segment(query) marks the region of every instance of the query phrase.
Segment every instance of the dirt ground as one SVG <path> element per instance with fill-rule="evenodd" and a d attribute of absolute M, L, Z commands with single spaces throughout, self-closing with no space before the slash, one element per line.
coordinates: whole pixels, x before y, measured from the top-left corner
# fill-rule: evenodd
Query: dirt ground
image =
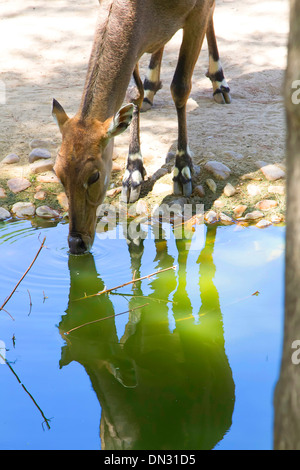
<path fill-rule="evenodd" d="M 227 81 L 231 89 L 232 103 L 228 105 L 218 105 L 213 101 L 211 83 L 205 76 L 208 64 L 208 54 L 206 40 L 195 69 L 192 92 L 188 104 L 188 133 L 195 164 L 200 166 L 200 174 L 196 176 L 195 185 L 201 184 L 205 190 L 205 197 L 192 196 L 195 202 L 205 202 L 205 210 L 210 209 L 218 198 L 221 209 L 231 216 L 234 206 L 243 203 L 250 212 L 261 199 L 274 199 L 279 203 L 272 213 L 284 214 L 286 196 L 269 192 L 269 185 L 284 185 L 284 178 L 271 183 L 265 179 L 255 162 L 275 163 L 284 169 L 285 157 L 285 124 L 284 105 L 282 96 L 288 28 L 288 0 L 216 0 L 215 27 L 221 59 Z M 38 182 L 30 173 L 28 158 L 32 139 L 48 140 L 55 143 L 50 149 L 54 159 L 60 142 L 60 134 L 51 116 L 52 97 L 56 97 L 70 116 L 76 112 L 80 102 L 97 16 L 98 0 L 56 0 L 50 3 L 43 0 L 0 0 L 0 17 L 1 53 L 0 82 L 2 93 L 0 97 L 0 160 L 10 153 L 17 153 L 21 162 L 11 165 L 0 164 L 0 186 L 6 191 L 6 197 L 0 199 L 0 206 L 10 209 L 12 202 L 29 200 Z M 142 115 L 141 129 L 142 151 L 149 178 L 162 166 L 169 172 L 142 194 L 150 204 L 171 199 L 171 180 L 172 152 L 176 151 L 177 131 L 176 114 L 170 92 L 170 85 L 176 64 L 181 36 L 180 31 L 166 47 L 162 69 L 163 88 L 157 94 L 153 109 Z M 214 193 L 206 186 L 206 179 L 212 177 L 203 166 L 210 160 L 221 162 L 230 167 L 231 175 L 226 181 L 215 180 L 218 189 Z M 127 155 L 129 131 L 116 139 L 114 153 L 115 162 L 124 169 Z M 31 178 L 32 188 L 13 196 L 7 188 L 6 180 L 18 176 Z M 233 197 L 223 196 L 223 188 L 229 181 L 237 189 Z M 251 183 L 261 187 L 256 196 L 251 195 L 246 187 Z M 122 171 L 113 174 L 112 185 L 119 186 L 122 179 Z M 150 56 L 143 56 L 140 72 L 145 73 Z M 54 185 L 51 190 L 55 195 L 64 189 Z M 166 165 L 166 155 L 171 161 Z"/>

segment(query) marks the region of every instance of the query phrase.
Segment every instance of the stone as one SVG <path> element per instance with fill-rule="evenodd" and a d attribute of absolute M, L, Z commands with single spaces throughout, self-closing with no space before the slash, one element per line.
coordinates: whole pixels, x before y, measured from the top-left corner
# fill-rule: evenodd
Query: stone
<path fill-rule="evenodd" d="M 234 216 L 237 218 L 241 217 L 247 208 L 247 206 L 245 205 L 241 205 L 241 204 L 235 207 L 233 213 L 234 211 Z"/>
<path fill-rule="evenodd" d="M 61 207 L 66 211 L 67 211 L 69 206 L 68 201 L 68 200 L 67 196 L 65 192 L 62 192 L 57 195 L 57 199 Z"/>
<path fill-rule="evenodd" d="M 263 211 L 267 211 L 277 206 L 278 205 L 277 201 L 273 200 L 266 199 L 264 200 L 260 201 L 254 206 L 258 209 Z"/>
<path fill-rule="evenodd" d="M 44 175 L 40 175 L 37 177 L 37 181 L 41 183 L 60 183 L 60 181 L 58 177 L 53 173 L 53 174 Z"/>
<path fill-rule="evenodd" d="M 212 210 L 209 211 L 209 212 L 205 214 L 204 219 L 207 223 L 212 224 L 217 222 L 218 220 L 218 216 L 216 212 Z"/>
<path fill-rule="evenodd" d="M 7 219 L 11 217 L 11 215 L 9 211 L 8 211 L 4 208 L 0 207 L 0 220 L 2 221 Z"/>
<path fill-rule="evenodd" d="M 118 172 L 122 170 L 122 169 L 121 165 L 117 164 L 119 163 L 113 162 L 112 167 L 112 172 Z"/>
<path fill-rule="evenodd" d="M 219 209 L 223 208 L 225 206 L 225 202 L 219 199 L 216 199 L 213 204 L 214 206 L 215 207 Z"/>
<path fill-rule="evenodd" d="M 245 219 L 246 220 L 255 220 L 263 217 L 265 215 L 262 212 L 257 210 L 258 211 L 254 211 L 246 214 Z"/>
<path fill-rule="evenodd" d="M 17 202 L 19 203 L 15 203 L 12 207 L 12 211 L 16 216 L 20 218 L 33 216 L 35 213 L 35 205 L 29 202 Z"/>
<path fill-rule="evenodd" d="M 224 224 L 233 224 L 234 222 L 231 217 L 226 214 L 221 212 L 219 216 L 220 221 Z"/>
<path fill-rule="evenodd" d="M 39 206 L 36 210 L 36 215 L 37 215 L 42 218 L 48 219 L 55 218 L 59 217 L 59 213 L 51 208 L 45 205 L 43 206 Z"/>
<path fill-rule="evenodd" d="M 207 179 L 206 182 L 206 184 L 210 190 L 214 193 L 216 193 L 217 187 L 217 186 L 214 180 L 210 179 Z"/>
<path fill-rule="evenodd" d="M 227 197 L 231 197 L 236 193 L 236 189 L 229 183 L 227 183 L 226 186 L 225 186 L 223 191 L 224 193 Z"/>
<path fill-rule="evenodd" d="M 28 159 L 30 164 L 40 159 L 47 159 L 51 158 L 51 154 L 49 150 L 42 148 L 34 148 L 30 153 Z"/>
<path fill-rule="evenodd" d="M 149 211 L 147 202 L 142 199 L 139 199 L 136 204 L 135 210 L 137 215 L 147 214 Z"/>
<path fill-rule="evenodd" d="M 243 159 L 244 157 L 243 155 L 237 152 L 231 150 L 223 152 L 223 156 L 228 158 L 232 158 L 238 160 Z"/>
<path fill-rule="evenodd" d="M 254 184 L 250 184 L 248 185 L 247 186 L 247 191 L 250 197 L 251 196 L 253 197 L 259 195 L 261 191 L 259 186 Z"/>
<path fill-rule="evenodd" d="M 31 185 L 30 181 L 25 178 L 12 178 L 7 181 L 7 184 L 10 190 L 15 194 L 27 189 L 27 188 L 31 186 Z"/>
<path fill-rule="evenodd" d="M 2 163 L 7 164 L 11 164 L 18 163 L 20 161 L 20 157 L 17 155 L 13 153 L 8 155 L 2 160 L 1 164 Z"/>
<path fill-rule="evenodd" d="M 266 162 L 262 161 L 257 161 L 256 164 L 263 174 L 267 180 L 272 181 L 274 181 L 285 177 L 285 171 L 281 168 L 274 164 L 267 164 Z"/>
<path fill-rule="evenodd" d="M 6 193 L 4 189 L 2 188 L 0 188 L 0 198 L 6 198 Z"/>
<path fill-rule="evenodd" d="M 35 199 L 38 200 L 44 200 L 46 196 L 46 192 L 41 190 L 39 191 L 37 191 L 34 196 Z"/>
<path fill-rule="evenodd" d="M 205 169 L 211 173 L 215 178 L 219 180 L 223 180 L 227 179 L 230 175 L 231 171 L 227 166 L 220 162 L 216 161 L 210 161 L 205 164 Z"/>
<path fill-rule="evenodd" d="M 256 227 L 261 228 L 265 228 L 273 224 L 269 221 L 265 219 L 260 220 L 257 224 L 256 222 Z"/>
<path fill-rule="evenodd" d="M 268 188 L 268 192 L 271 193 L 275 194 L 284 195 L 285 193 L 285 187 L 280 185 L 270 185 Z"/>
<path fill-rule="evenodd" d="M 106 192 L 106 196 L 111 197 L 113 197 L 118 194 L 122 191 L 122 186 L 118 186 L 120 187 L 112 188 Z"/>
<path fill-rule="evenodd" d="M 273 224 L 277 224 L 283 222 L 284 218 L 285 217 L 280 214 L 276 214 L 272 215 L 270 219 Z"/>
<path fill-rule="evenodd" d="M 205 191 L 203 186 L 201 185 L 197 185 L 194 189 L 194 193 L 196 196 L 203 197 L 205 196 Z"/>
<path fill-rule="evenodd" d="M 41 148 L 45 149 L 46 148 L 50 148 L 57 147 L 57 145 L 54 141 L 50 140 L 37 139 L 33 139 L 29 144 L 29 145 L 31 149 Z"/>
<path fill-rule="evenodd" d="M 52 170 L 54 165 L 54 161 L 52 160 L 47 160 L 45 161 L 38 161 L 30 166 L 30 169 L 33 174 L 43 173 L 48 171 Z"/>

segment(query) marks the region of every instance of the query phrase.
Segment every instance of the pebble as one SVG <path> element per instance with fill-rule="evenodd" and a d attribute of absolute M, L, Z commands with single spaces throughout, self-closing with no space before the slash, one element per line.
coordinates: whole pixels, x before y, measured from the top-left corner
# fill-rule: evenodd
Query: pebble
<path fill-rule="evenodd" d="M 46 206 L 39 206 L 36 210 L 36 215 L 37 215 L 42 218 L 50 219 L 51 218 L 55 218 L 59 217 L 59 213 L 51 208 L 45 205 Z"/>
<path fill-rule="evenodd" d="M 265 215 L 262 212 L 257 210 L 258 211 L 254 211 L 246 214 L 245 219 L 246 220 L 255 220 L 263 217 Z"/>
<path fill-rule="evenodd" d="M 216 193 L 217 187 L 217 186 L 214 180 L 210 179 L 207 179 L 206 182 L 206 184 L 210 190 L 214 193 Z"/>
<path fill-rule="evenodd" d="M 40 159 L 46 159 L 51 158 L 51 154 L 49 150 L 42 148 L 34 148 L 30 153 L 28 159 L 29 159 L 29 163 L 32 163 Z"/>
<path fill-rule="evenodd" d="M 281 168 L 274 164 L 267 164 L 266 162 L 262 161 L 260 161 L 254 162 L 264 175 L 267 180 L 272 181 L 280 179 L 285 177 L 285 171 Z"/>
<path fill-rule="evenodd" d="M 34 196 L 34 198 L 38 200 L 42 200 L 45 199 L 46 195 L 46 192 L 41 190 L 39 192 L 38 190 Z"/>
<path fill-rule="evenodd" d="M 285 218 L 281 215 L 279 214 L 275 214 L 271 216 L 271 221 L 273 224 L 277 224 L 282 222 L 284 219 Z"/>
<path fill-rule="evenodd" d="M 228 223 L 226 224 L 233 223 L 234 223 L 233 219 L 229 216 L 221 212 L 219 216 L 220 221 L 223 223 Z"/>
<path fill-rule="evenodd" d="M 8 211 L 4 208 L 0 207 L 0 220 L 4 220 L 10 218 L 11 216 L 10 212 Z"/>
<path fill-rule="evenodd" d="M 236 193 L 236 189 L 229 183 L 228 182 L 224 188 L 224 193 L 227 197 L 231 197 L 232 196 Z"/>
<path fill-rule="evenodd" d="M 268 187 L 268 191 L 269 193 L 273 193 L 281 195 L 284 195 L 285 193 L 285 187 L 280 185 L 274 186 L 276 185 L 272 185 Z"/>
<path fill-rule="evenodd" d="M 17 155 L 13 153 L 8 155 L 2 160 L 1 164 L 2 163 L 7 164 L 11 164 L 18 163 L 20 161 L 20 157 Z"/>
<path fill-rule="evenodd" d="M 15 213 L 16 216 L 20 218 L 32 216 L 35 214 L 35 205 L 29 202 L 17 202 L 19 203 L 15 203 L 12 207 L 12 212 Z"/>
<path fill-rule="evenodd" d="M 40 148 L 48 148 L 57 147 L 57 145 L 54 141 L 50 140 L 37 139 L 33 139 L 29 144 L 29 145 L 31 149 Z"/>
<path fill-rule="evenodd" d="M 206 170 L 213 174 L 214 177 L 220 180 L 224 180 L 228 178 L 230 176 L 231 172 L 231 171 L 227 166 L 220 162 L 216 161 L 209 161 L 204 166 Z"/>
<path fill-rule="evenodd" d="M 216 199 L 213 204 L 214 206 L 215 207 L 219 209 L 223 208 L 225 206 L 225 202 L 219 199 Z"/>
<path fill-rule="evenodd" d="M 149 210 L 147 202 L 141 199 L 139 199 L 136 204 L 135 210 L 138 215 L 146 214 L 150 211 Z"/>
<path fill-rule="evenodd" d="M 122 169 L 121 165 L 117 164 L 119 163 L 113 162 L 112 167 L 112 172 L 118 172 L 122 170 Z"/>
<path fill-rule="evenodd" d="M 122 191 L 122 186 L 118 186 L 120 187 L 113 188 L 107 191 L 106 194 L 109 197 L 113 197 L 118 194 Z"/>
<path fill-rule="evenodd" d="M 278 205 L 277 201 L 273 200 L 266 199 L 264 200 L 260 201 L 254 206 L 258 209 L 263 211 L 267 211 L 277 206 Z"/>
<path fill-rule="evenodd" d="M 36 174 L 46 172 L 52 170 L 54 165 L 54 161 L 52 160 L 47 160 L 45 161 L 38 161 L 30 166 L 30 169 L 33 174 Z"/>
<path fill-rule="evenodd" d="M 241 217 L 247 208 L 247 206 L 245 205 L 239 205 L 235 207 L 233 213 L 234 211 L 234 216 L 237 218 Z"/>
<path fill-rule="evenodd" d="M 0 188 L 0 198 L 5 198 L 6 196 L 5 190 L 2 188 Z"/>
<path fill-rule="evenodd" d="M 209 212 L 205 214 L 204 218 L 206 222 L 212 224 L 217 222 L 218 220 L 218 216 L 216 212 L 212 210 L 209 211 Z"/>
<path fill-rule="evenodd" d="M 250 196 L 254 196 L 259 195 L 261 191 L 259 186 L 254 184 L 250 184 L 248 185 L 247 186 L 247 191 Z"/>
<path fill-rule="evenodd" d="M 60 183 L 60 181 L 57 176 L 53 173 L 54 174 L 46 175 L 41 175 L 37 177 L 37 181 L 41 183 Z"/>
<path fill-rule="evenodd" d="M 203 197 L 205 196 L 205 190 L 203 186 L 201 185 L 197 185 L 194 189 L 194 193 L 196 196 Z"/>
<path fill-rule="evenodd" d="M 263 219 L 259 221 L 256 225 L 256 227 L 261 228 L 265 228 L 273 224 L 269 221 L 265 219 Z"/>
<path fill-rule="evenodd" d="M 66 211 L 67 211 L 69 206 L 68 201 L 68 200 L 67 196 L 65 192 L 62 192 L 57 195 L 57 199 L 61 207 Z"/>
<path fill-rule="evenodd" d="M 244 157 L 243 155 L 237 152 L 231 150 L 223 152 L 223 156 L 226 157 L 233 158 L 237 160 L 243 159 Z"/>
<path fill-rule="evenodd" d="M 30 181 L 25 178 L 12 178 L 7 181 L 7 184 L 9 188 L 12 192 L 16 194 L 17 193 L 27 189 L 27 188 L 31 186 L 31 185 Z"/>

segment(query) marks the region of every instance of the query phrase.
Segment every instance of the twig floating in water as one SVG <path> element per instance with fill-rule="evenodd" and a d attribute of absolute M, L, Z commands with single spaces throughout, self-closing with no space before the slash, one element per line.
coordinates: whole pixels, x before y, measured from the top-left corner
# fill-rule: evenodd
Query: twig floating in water
<path fill-rule="evenodd" d="M 147 304 L 144 304 L 129 310 L 116 314 L 112 315 L 102 318 L 92 321 L 88 322 L 73 328 L 63 334 L 67 335 L 71 332 L 86 326 L 102 321 L 112 318 L 117 317 L 117 316 L 132 312 L 133 311 L 141 308 L 145 306 L 149 305 L 149 303 L 145 303 Z"/>
<path fill-rule="evenodd" d="M 106 289 L 95 294 L 87 295 L 81 298 L 75 300 L 82 300 L 101 295 L 118 289 L 145 279 L 147 279 L 153 276 L 172 269 L 175 270 L 177 266 L 171 266 L 171 267 L 159 270 L 155 272 L 145 276 L 135 279 L 133 279 L 121 285 L 112 288 Z"/>
<path fill-rule="evenodd" d="M 4 307 L 10 299 L 16 290 L 19 285 L 22 281 L 33 265 L 42 249 L 44 247 L 44 243 L 45 243 L 46 238 L 45 236 L 38 251 L 30 265 L 17 283 L 12 291 L 6 299 L 0 308 L 0 312 Z"/>

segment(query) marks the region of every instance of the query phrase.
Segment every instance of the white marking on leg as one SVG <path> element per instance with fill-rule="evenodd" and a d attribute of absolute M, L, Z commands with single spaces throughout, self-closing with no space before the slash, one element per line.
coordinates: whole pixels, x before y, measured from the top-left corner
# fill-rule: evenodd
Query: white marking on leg
<path fill-rule="evenodd" d="M 134 154 L 129 154 L 128 159 L 132 162 L 138 160 L 143 160 L 143 158 L 141 154 L 142 153 L 136 153 Z"/>
<path fill-rule="evenodd" d="M 183 177 L 184 177 L 188 180 L 192 179 L 191 178 L 191 172 L 189 167 L 187 166 L 186 166 L 182 169 L 182 173 L 181 171 Z"/>
<path fill-rule="evenodd" d="M 136 170 L 132 173 L 131 178 L 133 183 L 137 185 L 141 184 L 143 180 L 142 176 L 139 170 Z"/>

